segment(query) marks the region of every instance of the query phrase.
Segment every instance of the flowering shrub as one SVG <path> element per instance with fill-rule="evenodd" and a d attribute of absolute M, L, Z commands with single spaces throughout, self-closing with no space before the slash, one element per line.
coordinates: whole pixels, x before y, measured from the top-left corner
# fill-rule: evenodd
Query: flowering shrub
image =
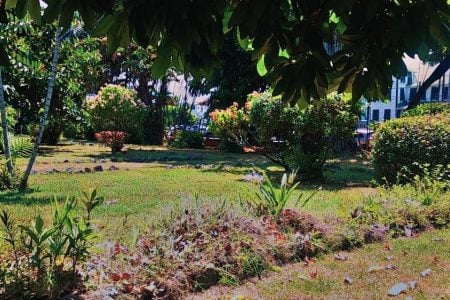
<path fill-rule="evenodd" d="M 212 122 L 210 126 L 210 130 L 215 134 L 225 140 L 230 140 L 237 143 L 241 146 L 246 145 L 250 126 L 250 119 L 248 113 L 250 106 L 249 104 L 246 104 L 245 108 L 239 108 L 237 103 L 235 101 L 233 105 L 224 110 L 220 110 L 216 109 L 210 115 Z"/>
<path fill-rule="evenodd" d="M 119 131 L 102 131 L 100 132 L 95 134 L 95 136 L 98 142 L 104 144 L 109 147 L 111 148 L 113 154 L 117 152 L 121 151 L 128 135 L 127 133 Z"/>
<path fill-rule="evenodd" d="M 106 131 L 119 131 L 128 133 L 133 141 L 138 142 L 142 141 L 143 121 L 145 116 L 146 108 L 137 98 L 136 93 L 132 90 L 116 85 L 107 85 L 100 90 L 97 96 L 88 98 L 86 103 L 90 114 L 90 122 L 95 132 Z"/>
<path fill-rule="evenodd" d="M 350 140 L 358 119 L 356 106 L 349 105 L 338 95 L 332 95 L 303 109 L 297 106 L 291 106 L 287 105 L 277 98 L 273 98 L 269 92 L 261 93 L 255 92 L 249 95 L 248 101 L 242 109 L 235 103 L 225 110 L 216 110 L 210 114 L 212 121 L 211 130 L 223 140 L 232 141 L 238 145 L 250 147 L 264 155 L 272 161 L 284 167 L 287 172 L 298 168 L 300 173 L 305 177 L 316 178 L 322 176 L 324 163 L 335 142 Z"/>

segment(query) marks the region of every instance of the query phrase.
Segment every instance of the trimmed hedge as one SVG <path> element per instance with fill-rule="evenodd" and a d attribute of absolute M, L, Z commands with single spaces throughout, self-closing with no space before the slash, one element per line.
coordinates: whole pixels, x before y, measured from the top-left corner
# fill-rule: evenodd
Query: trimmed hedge
<path fill-rule="evenodd" d="M 450 164 L 450 120 L 449 115 L 443 114 L 439 114 L 432 116 L 406 117 L 388 121 L 382 124 L 377 130 L 375 134 L 375 140 L 372 155 L 377 178 L 380 182 L 395 183 L 398 181 L 397 175 L 403 168 L 407 168 L 411 175 L 420 174 L 420 169 L 416 163 L 421 164 L 430 164 L 430 169 L 437 165 L 446 165 Z"/>
<path fill-rule="evenodd" d="M 446 103 L 440 102 L 438 103 L 424 103 L 404 112 L 403 117 L 417 116 L 421 116 L 434 115 L 444 113 L 450 115 L 450 103 Z"/>

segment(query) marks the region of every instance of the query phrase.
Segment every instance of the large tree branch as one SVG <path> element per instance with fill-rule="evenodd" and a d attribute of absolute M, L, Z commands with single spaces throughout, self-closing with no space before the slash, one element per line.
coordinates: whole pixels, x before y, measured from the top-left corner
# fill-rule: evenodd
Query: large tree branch
<path fill-rule="evenodd" d="M 449 70 L 450 66 L 450 55 L 447 55 L 445 58 L 432 73 L 423 83 L 418 90 L 414 98 L 412 99 L 407 108 L 408 110 L 413 108 L 420 104 L 420 100 L 422 96 L 426 91 L 432 84 L 433 83 L 438 80 Z"/>

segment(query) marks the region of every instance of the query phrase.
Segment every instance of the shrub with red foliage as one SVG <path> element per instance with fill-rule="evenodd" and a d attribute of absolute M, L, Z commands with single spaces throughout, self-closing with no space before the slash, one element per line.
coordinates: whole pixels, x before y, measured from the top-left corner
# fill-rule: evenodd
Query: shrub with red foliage
<path fill-rule="evenodd" d="M 113 154 L 117 152 L 120 152 L 128 136 L 129 135 L 125 132 L 121 131 L 103 131 L 96 133 L 95 136 L 98 142 L 104 144 L 109 147 L 111 148 Z"/>

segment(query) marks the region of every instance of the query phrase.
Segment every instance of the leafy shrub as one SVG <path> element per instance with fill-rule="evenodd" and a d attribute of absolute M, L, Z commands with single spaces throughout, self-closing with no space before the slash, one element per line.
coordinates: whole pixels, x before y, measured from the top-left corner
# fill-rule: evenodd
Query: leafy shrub
<path fill-rule="evenodd" d="M 423 116 L 440 114 L 445 113 L 445 114 L 450 115 L 450 104 L 448 103 L 424 103 L 404 112 L 402 116 L 404 117 L 419 116 Z"/>
<path fill-rule="evenodd" d="M 198 132 L 184 131 L 178 131 L 175 136 L 175 138 L 171 145 L 172 146 L 176 148 L 185 149 L 199 149 L 203 148 L 203 136 L 202 134 Z"/>
<path fill-rule="evenodd" d="M 210 113 L 210 115 L 212 122 L 209 127 L 211 131 L 225 141 L 230 142 L 237 144 L 241 147 L 247 144 L 247 141 L 250 128 L 250 121 L 248 113 L 249 107 L 250 106 L 246 105 L 245 109 L 239 109 L 238 105 L 235 101 L 233 105 L 224 110 L 216 110 Z"/>
<path fill-rule="evenodd" d="M 98 142 L 104 144 L 109 147 L 111 148 L 112 154 L 114 154 L 118 152 L 120 152 L 123 147 L 128 135 L 126 132 L 118 131 L 102 131 L 100 132 L 95 134 L 95 136 Z"/>
<path fill-rule="evenodd" d="M 146 110 L 142 103 L 136 99 L 136 93 L 129 89 L 116 85 L 107 85 L 100 90 L 97 96 L 89 98 L 87 101 L 88 111 L 90 118 L 90 122 L 95 132 L 106 131 L 120 131 L 128 133 L 132 141 L 141 142 L 143 129 L 143 122 Z"/>
<path fill-rule="evenodd" d="M 76 200 L 69 198 L 60 206 L 55 196 L 53 204 L 54 211 L 52 224 L 46 228 L 41 216 L 37 215 L 32 225 L 17 225 L 7 212 L 3 211 L 0 217 L 3 228 L 5 240 L 10 246 L 13 253 L 5 259 L 0 267 L 0 281 L 2 285 L 0 296 L 9 299 L 35 298 L 40 299 L 59 299 L 72 290 L 79 287 L 80 276 L 76 273 L 80 263 L 87 260 L 89 256 L 89 249 L 94 234 L 90 222 L 90 212 L 85 216 L 76 215 L 77 204 Z M 98 196 L 94 190 L 89 198 L 91 210 L 103 203 L 103 198 Z"/>
<path fill-rule="evenodd" d="M 355 105 L 348 104 L 341 96 L 333 94 L 319 102 L 308 106 L 303 109 L 297 106 L 288 106 L 278 98 L 273 98 L 269 92 L 261 93 L 255 93 L 248 96 L 248 101 L 243 108 L 238 108 L 237 103 L 225 110 L 216 110 L 210 114 L 212 121 L 211 130 L 223 140 L 232 141 L 240 146 L 246 146 L 251 147 L 274 162 L 284 167 L 287 172 L 293 169 L 298 169 L 302 177 L 317 178 L 322 176 L 324 163 L 336 142 L 351 140 L 358 117 L 359 108 Z"/>
<path fill-rule="evenodd" d="M 385 181 L 391 184 L 398 180 L 403 183 L 406 179 L 404 175 L 399 178 L 398 174 L 403 170 L 407 169 L 411 179 L 416 175 L 421 175 L 420 165 L 428 164 L 431 169 L 438 165 L 447 166 L 450 162 L 450 118 L 442 114 L 434 116 L 412 117 L 406 117 L 388 121 L 382 124 L 375 134 L 375 139 L 373 151 L 373 161 L 377 177 L 379 181 Z"/>

